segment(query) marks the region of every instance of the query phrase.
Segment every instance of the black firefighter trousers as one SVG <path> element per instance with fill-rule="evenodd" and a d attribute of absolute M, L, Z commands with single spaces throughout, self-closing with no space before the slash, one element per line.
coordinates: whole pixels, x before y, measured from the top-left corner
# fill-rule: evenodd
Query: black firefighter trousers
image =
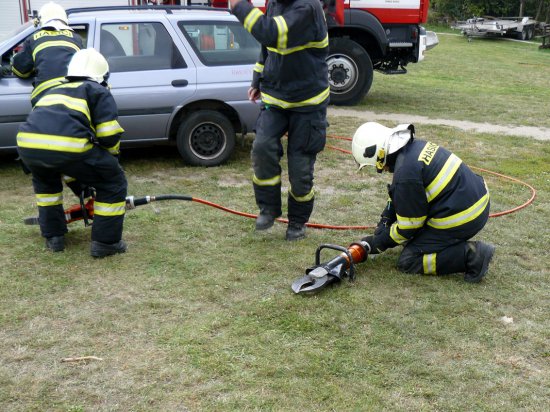
<path fill-rule="evenodd" d="M 490 207 L 488 203 L 482 214 L 472 221 L 452 229 L 436 229 L 427 225 L 412 239 L 407 242 L 398 260 L 398 267 L 402 272 L 433 275 L 442 275 L 465 272 L 467 268 L 467 254 L 471 248 L 468 241 L 484 227 L 488 220 Z"/>
<path fill-rule="evenodd" d="M 256 201 L 261 213 L 277 216 L 282 215 L 281 198 L 281 170 L 280 162 L 284 153 L 281 139 L 288 132 L 287 158 L 290 187 L 288 193 L 288 218 L 290 222 L 303 224 L 308 221 L 313 209 L 314 199 L 313 183 L 314 177 L 314 167 L 317 154 L 323 150 L 326 142 L 326 106 L 312 111 L 286 110 L 268 106 L 262 108 L 256 124 L 256 135 L 253 144 L 251 156 L 254 173 L 254 189 Z"/>
<path fill-rule="evenodd" d="M 93 220 L 91 240 L 111 244 L 118 242 L 122 237 L 124 214 L 124 206 L 127 193 L 127 183 L 125 175 L 117 159 L 105 150 L 96 146 L 89 151 L 80 155 L 76 155 L 59 152 L 29 149 L 19 149 L 20 155 L 26 167 L 31 170 L 34 190 L 38 201 L 42 197 L 50 196 L 54 199 L 57 195 L 61 201 L 48 205 L 38 206 L 41 235 L 47 238 L 64 235 L 68 230 L 61 198 L 63 189 L 62 175 L 67 175 L 73 177 L 83 184 L 96 188 L 95 211 Z"/>

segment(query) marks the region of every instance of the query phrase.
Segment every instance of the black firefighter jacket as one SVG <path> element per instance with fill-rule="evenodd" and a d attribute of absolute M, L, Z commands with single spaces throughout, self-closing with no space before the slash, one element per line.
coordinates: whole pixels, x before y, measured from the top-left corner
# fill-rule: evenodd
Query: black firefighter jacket
<path fill-rule="evenodd" d="M 25 123 L 20 126 L 17 136 L 18 150 L 30 156 L 40 156 L 46 164 L 49 158 L 55 159 L 66 158 L 76 158 L 84 155 L 96 145 L 108 150 L 112 154 L 116 156 L 119 152 L 120 138 L 123 131 L 117 120 L 118 115 L 116 103 L 109 89 L 92 80 L 81 80 L 68 82 L 50 89 L 38 102 Z"/>
<path fill-rule="evenodd" d="M 270 0 L 267 6 L 266 15 L 245 0 L 237 4 L 233 12 L 245 27 L 262 45 L 262 50 L 258 61 L 254 68 L 252 87 L 260 89 L 263 103 L 281 108 L 307 111 L 316 110 L 328 103 L 330 91 L 328 80 L 327 58 L 329 41 L 325 17 L 320 0 Z"/>
<path fill-rule="evenodd" d="M 34 85 L 34 89 L 31 95 L 32 100 L 41 93 L 49 88 L 62 82 L 67 73 L 68 65 L 74 53 L 83 47 L 82 40 L 79 35 L 70 30 L 57 30 L 47 27 L 37 31 L 25 40 L 22 50 L 13 57 L 12 70 L 18 77 L 25 78 L 35 75 Z"/>
<path fill-rule="evenodd" d="M 482 216 L 489 206 L 489 194 L 483 178 L 473 172 L 459 157 L 437 144 L 420 140 L 414 140 L 401 149 L 397 157 L 394 174 L 389 194 L 395 208 L 396 220 L 388 229 L 375 236 L 373 246 L 380 251 L 402 244 L 413 238 L 418 230 L 428 230 L 445 231 L 449 234 L 454 233 L 457 238 L 461 238 L 460 233 L 474 226 L 482 226 L 485 222 Z"/>

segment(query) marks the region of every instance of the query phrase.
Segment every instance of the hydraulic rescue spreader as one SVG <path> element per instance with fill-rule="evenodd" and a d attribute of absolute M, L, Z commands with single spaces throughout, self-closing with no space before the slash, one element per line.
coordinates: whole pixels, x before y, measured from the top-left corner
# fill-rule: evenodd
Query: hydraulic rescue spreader
<path fill-rule="evenodd" d="M 297 294 L 301 293 L 306 294 L 317 292 L 330 284 L 338 282 L 346 277 L 351 281 L 355 281 L 355 264 L 363 262 L 368 258 L 369 246 L 364 241 L 350 244 L 347 248 L 340 246 L 329 244 L 323 244 L 317 248 L 315 256 L 315 266 L 306 269 L 306 275 L 293 282 L 291 286 L 293 291 Z M 321 263 L 321 251 L 324 249 L 333 249 L 341 252 L 338 256 L 325 263 Z"/>

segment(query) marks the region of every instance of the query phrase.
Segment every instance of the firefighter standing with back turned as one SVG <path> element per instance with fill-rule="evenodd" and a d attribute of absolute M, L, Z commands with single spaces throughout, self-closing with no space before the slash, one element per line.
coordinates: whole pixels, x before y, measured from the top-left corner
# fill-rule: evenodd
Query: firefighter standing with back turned
<path fill-rule="evenodd" d="M 360 167 L 375 166 L 378 172 L 387 171 L 394 174 L 389 190 L 389 200 L 374 234 L 364 238 L 359 242 L 368 254 L 375 254 L 399 245 L 405 245 L 398 261 L 398 268 L 404 272 L 431 275 L 442 275 L 456 273 L 465 273 L 464 280 L 471 283 L 479 283 L 486 274 L 495 249 L 493 245 L 478 241 L 470 241 L 485 225 L 489 216 L 490 202 L 489 193 L 483 178 L 473 172 L 459 157 L 437 144 L 416 139 L 414 125 L 404 124 L 392 129 L 373 122 L 368 122 L 359 127 L 352 140 L 352 153 Z"/>
<path fill-rule="evenodd" d="M 305 226 L 313 210 L 315 192 L 313 186 L 316 155 L 324 149 L 326 138 L 326 112 L 330 93 L 326 60 L 328 53 L 328 33 L 323 9 L 320 0 L 269 0 L 265 15 L 245 0 L 229 0 L 232 11 L 244 26 L 262 45 L 259 60 L 254 68 L 253 79 L 248 94 L 252 102 L 261 97 L 262 107 L 257 121 L 251 157 L 254 171 L 253 184 L 256 201 L 260 211 L 256 221 L 256 230 L 266 230 L 274 224 L 275 219 L 282 215 L 281 196 L 281 170 L 280 161 L 283 154 L 282 137 L 288 132 L 287 158 L 290 187 L 288 193 L 288 226 L 285 238 L 290 241 L 305 238 Z"/>
<path fill-rule="evenodd" d="M 108 88 L 107 80 L 109 71 L 108 63 L 102 55 L 93 49 L 84 49 L 75 53 L 68 67 L 67 82 L 49 89 L 37 103 L 25 122 L 20 127 L 17 136 L 18 151 L 25 165 L 31 170 L 34 189 L 38 206 L 40 230 L 46 241 L 47 248 L 55 252 L 63 251 L 65 247 L 64 234 L 68 231 L 63 207 L 62 184 L 62 174 L 71 175 L 84 184 L 96 188 L 90 253 L 95 258 L 126 252 L 126 244 L 122 239 L 123 224 L 127 191 L 126 177 L 116 157 L 119 152 L 120 138 L 123 131 L 117 120 L 118 113 L 115 101 Z"/>
<path fill-rule="evenodd" d="M 67 15 L 62 6 L 52 2 L 48 2 L 40 10 L 38 16 L 41 28 L 26 39 L 22 50 L 12 57 L 12 72 L 20 78 L 27 78 L 34 75 L 34 88 L 31 95 L 31 103 L 33 107 L 45 91 L 54 86 L 62 83 L 65 79 L 69 62 L 75 52 L 83 48 L 82 38 L 69 27 Z"/>

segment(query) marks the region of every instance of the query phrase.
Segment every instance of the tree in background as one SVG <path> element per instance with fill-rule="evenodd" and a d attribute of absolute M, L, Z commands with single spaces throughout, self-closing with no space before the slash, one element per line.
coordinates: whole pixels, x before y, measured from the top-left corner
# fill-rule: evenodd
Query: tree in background
<path fill-rule="evenodd" d="M 518 17 L 526 16 L 533 17 L 538 21 L 544 20 L 547 24 L 550 14 L 550 0 L 446 0 L 432 0 L 431 5 L 433 17 L 437 20 L 464 20 L 475 16 Z"/>

